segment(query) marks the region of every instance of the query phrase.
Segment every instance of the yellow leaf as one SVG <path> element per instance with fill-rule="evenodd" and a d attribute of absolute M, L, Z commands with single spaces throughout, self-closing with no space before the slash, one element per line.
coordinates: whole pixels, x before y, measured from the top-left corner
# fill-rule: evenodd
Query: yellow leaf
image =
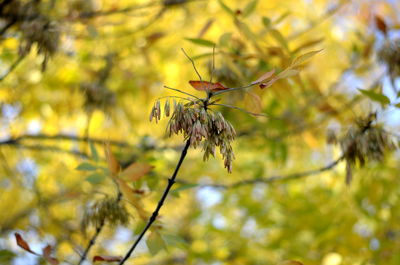
<path fill-rule="evenodd" d="M 145 175 L 150 172 L 153 167 L 154 166 L 149 165 L 145 163 L 133 163 L 130 165 L 125 169 L 121 172 L 121 176 L 125 179 L 128 180 L 133 181 L 133 182 L 138 180 Z"/>
<path fill-rule="evenodd" d="M 254 112 L 258 113 L 262 111 L 262 101 L 260 97 L 260 96 L 253 92 L 247 92 L 246 95 L 245 100 L 247 108 L 250 108 L 252 112 Z"/>
<path fill-rule="evenodd" d="M 280 73 L 278 74 L 277 78 L 282 79 L 293 76 L 293 75 L 297 75 L 299 72 L 298 70 L 289 68 L 287 69 L 286 69 Z"/>
<path fill-rule="evenodd" d="M 313 51 L 306 53 L 302 55 L 301 55 L 295 59 L 294 60 L 292 64 L 292 68 L 294 66 L 297 66 L 303 63 L 310 58 L 313 57 L 313 56 L 323 50 L 321 49 L 322 50 Z"/>
<path fill-rule="evenodd" d="M 105 150 L 106 162 L 107 160 L 109 170 L 112 178 L 115 178 L 118 174 L 120 170 L 120 166 L 117 160 L 112 152 L 109 144 L 107 142 L 105 145 Z"/>
<path fill-rule="evenodd" d="M 114 178 L 117 183 L 124 198 L 135 207 L 141 219 L 146 220 L 147 220 L 148 216 L 149 216 L 148 212 L 144 210 L 142 203 L 139 196 L 135 191 L 135 190 L 130 187 L 125 181 L 119 178 Z"/>
<path fill-rule="evenodd" d="M 260 78 L 255 81 L 254 81 L 250 84 L 256 84 L 266 81 L 264 80 L 268 80 L 271 76 L 272 77 L 275 72 L 275 69 L 272 69 L 272 70 L 263 74 Z"/>

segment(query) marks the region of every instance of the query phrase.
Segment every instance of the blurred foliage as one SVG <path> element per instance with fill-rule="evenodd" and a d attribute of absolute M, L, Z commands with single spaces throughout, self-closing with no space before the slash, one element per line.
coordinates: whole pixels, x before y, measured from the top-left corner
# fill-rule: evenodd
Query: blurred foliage
<path fill-rule="evenodd" d="M 192 88 L 187 81 L 199 79 L 191 63 L 182 52 L 182 47 L 194 61 L 203 80 L 213 80 L 227 87 L 246 86 L 275 69 L 274 83 L 239 90 L 221 95 L 221 104 L 234 106 L 245 111 L 222 106 L 215 106 L 236 131 L 236 140 L 231 144 L 236 158 L 232 163 L 232 173 L 227 173 L 219 156 L 204 163 L 201 149 L 191 149 L 178 175 L 178 180 L 150 232 L 127 264 L 281 264 L 297 264 L 293 259 L 307 265 L 372 264 L 400 264 L 400 227 L 399 158 L 400 58 L 400 3 L 396 1 L 350 1 L 304 0 L 300 1 L 176 0 L 153 1 L 145 0 L 76 0 L 66 1 L 44 0 L 2 0 L 0 6 L 0 264 L 55 264 L 56 260 L 76 264 L 99 226 L 103 226 L 87 257 L 89 265 L 92 260 L 110 262 L 125 254 L 156 205 L 178 160 L 183 143 L 182 136 L 166 137 L 167 119 L 151 124 L 148 118 L 155 101 L 166 96 L 187 97 L 178 92 L 165 89 L 163 84 L 203 98 L 205 93 Z M 28 243 L 33 252 L 42 254 L 36 256 L 24 250 Z M 266 114 L 266 118 L 250 115 L 246 112 Z M 14 232 L 23 237 L 16 241 Z M 105 141 L 110 143 L 103 153 Z"/>

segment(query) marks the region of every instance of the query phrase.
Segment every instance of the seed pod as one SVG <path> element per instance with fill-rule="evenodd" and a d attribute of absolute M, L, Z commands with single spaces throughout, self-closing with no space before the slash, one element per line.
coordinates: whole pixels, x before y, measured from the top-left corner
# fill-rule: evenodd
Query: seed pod
<path fill-rule="evenodd" d="M 168 100 L 166 100 L 164 108 L 165 116 L 168 117 L 169 117 L 170 113 L 170 101 Z"/>

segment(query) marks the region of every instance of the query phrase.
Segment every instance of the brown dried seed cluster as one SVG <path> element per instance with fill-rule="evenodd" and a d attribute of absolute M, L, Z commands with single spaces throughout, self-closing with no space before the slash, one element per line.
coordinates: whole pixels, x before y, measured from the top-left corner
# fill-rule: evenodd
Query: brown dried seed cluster
<path fill-rule="evenodd" d="M 400 39 L 396 39 L 398 40 L 390 41 L 386 41 L 384 45 L 381 48 L 378 53 L 378 58 L 387 65 L 388 69 L 390 73 L 393 77 L 400 76 Z"/>
<path fill-rule="evenodd" d="M 18 30 L 22 33 L 22 38 L 19 49 L 20 55 L 26 55 L 31 49 L 34 43 L 37 45 L 37 51 L 44 56 L 44 60 L 42 64 L 43 71 L 45 69 L 48 59 L 57 51 L 60 40 L 60 29 L 57 23 L 48 16 L 43 13 L 40 6 L 40 1 L 19 1 L 16 0 L 12 1 L 4 1 L 2 9 L 0 16 L 6 20 L 11 25 L 16 25 Z"/>
<path fill-rule="evenodd" d="M 368 161 L 382 161 L 384 158 L 385 152 L 396 148 L 395 144 L 388 133 L 384 131 L 381 127 L 371 125 L 372 121 L 370 116 L 367 120 L 358 120 L 358 126 L 350 128 L 346 135 L 338 141 L 341 147 L 346 163 L 346 180 L 347 184 L 350 184 L 352 177 L 352 168 L 358 163 L 361 167 Z"/>
<path fill-rule="evenodd" d="M 345 159 L 351 164 L 355 164 L 358 162 L 361 166 L 364 165 L 367 160 L 376 161 L 382 161 L 387 150 L 393 150 L 395 146 L 389 135 L 381 128 L 374 126 L 376 127 L 371 127 L 363 133 L 360 132 L 360 128 L 350 128 L 346 136 L 339 141 L 341 148 L 345 155 Z"/>
<path fill-rule="evenodd" d="M 178 134 L 183 133 L 185 139 L 190 141 L 191 145 L 195 148 L 202 144 L 204 154 L 202 159 L 207 160 L 210 155 L 215 156 L 215 148 L 219 147 L 220 152 L 224 159 L 224 165 L 228 172 L 232 172 L 232 162 L 235 158 L 231 143 L 235 138 L 236 133 L 231 123 L 225 120 L 221 113 L 215 113 L 211 110 L 207 109 L 202 105 L 191 102 L 186 104 L 174 102 L 174 111 L 173 111 L 167 127 L 167 131 L 169 135 Z M 160 101 L 157 101 L 151 110 L 150 121 L 154 118 L 157 122 L 161 117 L 161 112 Z M 170 114 L 170 102 L 166 101 L 164 108 L 164 113 L 167 118 Z"/>
<path fill-rule="evenodd" d="M 114 198 L 107 198 L 97 201 L 95 204 L 85 211 L 84 217 L 82 221 L 82 226 L 85 230 L 90 224 L 97 228 L 103 225 L 105 221 L 112 226 L 120 224 L 125 225 L 128 221 L 128 217 L 129 215 L 126 209 L 119 201 Z"/>
<path fill-rule="evenodd" d="M 106 86 L 98 83 L 81 83 L 81 89 L 85 95 L 85 101 L 84 106 L 88 111 L 92 111 L 98 109 L 106 112 L 110 110 L 115 106 L 116 102 L 116 96 L 114 92 L 109 90 Z"/>

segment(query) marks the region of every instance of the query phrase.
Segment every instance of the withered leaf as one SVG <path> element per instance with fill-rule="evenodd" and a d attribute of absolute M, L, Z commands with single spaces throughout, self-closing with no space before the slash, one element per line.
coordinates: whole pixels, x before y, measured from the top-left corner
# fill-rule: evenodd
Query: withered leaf
<path fill-rule="evenodd" d="M 16 240 L 18 246 L 27 251 L 33 254 L 38 255 L 38 254 L 31 250 L 29 245 L 22 237 L 19 233 L 14 233 Z"/>
<path fill-rule="evenodd" d="M 49 245 L 48 244 L 45 248 L 44 247 L 42 251 L 43 257 L 46 261 L 47 261 L 52 265 L 58 265 L 59 263 L 59 261 L 55 258 L 50 256 L 52 249 L 53 248 Z"/>
<path fill-rule="evenodd" d="M 120 166 L 117 160 L 112 152 L 109 144 L 107 144 L 109 143 L 105 144 L 105 154 L 108 165 L 109 170 L 111 175 L 113 178 L 117 176 L 120 170 Z"/>
<path fill-rule="evenodd" d="M 150 172 L 153 167 L 153 166 L 150 165 L 145 163 L 132 163 L 125 169 L 121 172 L 121 176 L 125 178 L 126 180 L 133 181 L 133 182 L 138 180 Z"/>
<path fill-rule="evenodd" d="M 220 83 L 219 82 L 215 83 L 213 83 L 206 81 L 194 81 L 193 80 L 189 81 L 189 83 L 192 87 L 199 91 L 210 91 L 214 92 L 215 91 L 224 90 L 229 89 Z"/>
<path fill-rule="evenodd" d="M 254 80 L 251 84 L 253 85 L 261 83 L 267 80 L 271 77 L 272 77 L 275 72 L 275 69 L 274 69 L 270 71 L 265 73 L 259 78 L 255 81 Z"/>
<path fill-rule="evenodd" d="M 384 34 L 386 35 L 387 33 L 387 25 L 382 17 L 381 17 L 377 15 L 375 15 L 374 20 L 375 20 L 375 24 L 379 31 L 380 31 Z"/>
<path fill-rule="evenodd" d="M 93 262 L 99 261 L 110 262 L 119 262 L 124 258 L 121 256 L 100 256 L 98 255 L 93 257 Z"/>

